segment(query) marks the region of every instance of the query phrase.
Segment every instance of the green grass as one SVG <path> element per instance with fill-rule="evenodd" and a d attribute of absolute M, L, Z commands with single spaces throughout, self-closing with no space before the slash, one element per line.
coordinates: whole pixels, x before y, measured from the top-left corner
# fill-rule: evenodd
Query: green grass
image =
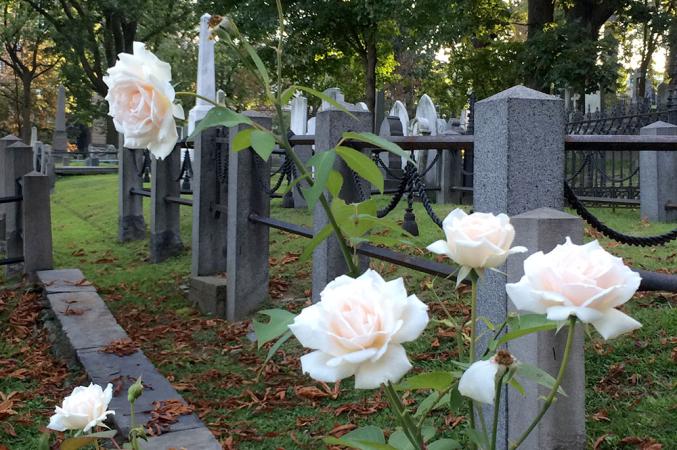
<path fill-rule="evenodd" d="M 295 448 L 320 449 L 318 438 L 340 425 L 373 423 L 389 426 L 389 417 L 377 392 L 354 392 L 349 379 L 342 383 L 338 399 L 304 397 L 302 387 L 322 387 L 299 374 L 298 357 L 302 351 L 296 344 L 288 345 L 267 368 L 266 376 L 256 382 L 256 373 L 265 356 L 247 338 L 248 324 L 231 324 L 199 314 L 185 298 L 190 268 L 190 207 L 182 207 L 182 238 L 187 247 L 185 253 L 161 264 L 148 264 L 148 240 L 120 244 L 117 240 L 117 177 L 113 175 L 59 178 L 52 202 L 55 263 L 57 267 L 78 267 L 95 284 L 122 325 L 160 369 L 195 406 L 203 419 L 222 439 L 231 439 L 241 449 Z M 630 435 L 654 439 L 666 446 L 677 440 L 673 425 L 677 420 L 675 386 L 675 365 L 672 354 L 677 319 L 674 296 L 641 294 L 626 310 L 645 325 L 640 331 L 607 344 L 596 338 L 589 340 L 586 357 L 588 434 L 591 443 L 607 434 L 601 449 L 619 448 L 621 439 Z M 265 306 L 283 306 L 297 311 L 307 302 L 311 281 L 311 263 L 295 260 L 308 240 L 271 229 L 271 292 L 274 298 L 265 302 Z M 458 299 L 450 282 L 377 261 L 371 262 L 387 279 L 403 275 L 408 289 L 429 303 L 434 314 L 441 312 L 440 301 L 459 318 L 467 314 L 466 297 Z M 445 358 L 454 357 L 455 341 L 433 329 L 407 348 L 417 368 L 443 368 Z M 677 245 L 645 250 L 600 240 L 605 246 L 637 267 L 675 272 Z M 672 226 L 642 223 L 636 210 L 593 210 L 612 226 L 630 233 L 651 234 L 667 231 Z M 311 216 L 305 211 L 282 209 L 274 199 L 271 214 L 276 218 L 310 226 Z M 420 204 L 414 206 L 421 234 L 431 241 L 439 238 L 440 230 L 428 219 Z M 434 205 L 441 217 L 450 211 L 453 205 Z M 434 425 L 444 429 L 444 413 L 434 417 Z M 400 220 L 404 213 L 401 205 L 391 216 Z M 32 448 L 14 441 L 18 449 Z M 432 288 L 441 297 L 439 302 L 432 293 Z M 625 363 L 622 373 L 615 365 Z M 600 420 L 604 412 L 609 420 Z"/>

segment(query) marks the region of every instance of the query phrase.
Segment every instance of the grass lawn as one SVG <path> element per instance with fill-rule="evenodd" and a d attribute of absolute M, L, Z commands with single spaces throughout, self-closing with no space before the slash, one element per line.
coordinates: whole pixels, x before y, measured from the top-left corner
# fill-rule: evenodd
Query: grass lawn
<path fill-rule="evenodd" d="M 337 386 L 321 385 L 301 375 L 298 360 L 302 350 L 295 344 L 285 346 L 265 368 L 263 377 L 255 380 L 267 350 L 258 351 L 248 339 L 249 322 L 233 323 L 202 315 L 185 299 L 191 260 L 189 248 L 180 256 L 155 266 L 147 262 L 147 240 L 121 244 L 117 243 L 117 175 L 100 175 L 59 178 L 52 202 L 55 263 L 57 267 L 78 267 L 94 283 L 123 327 L 183 395 L 195 405 L 200 416 L 227 448 L 250 449 L 323 449 L 320 438 L 369 423 L 390 424 L 385 402 L 378 391 L 355 392 L 349 379 Z M 676 294 L 639 294 L 626 310 L 645 325 L 641 330 L 606 344 L 597 336 L 587 342 L 587 417 L 590 446 L 600 449 L 647 447 L 660 442 L 665 450 L 677 442 L 677 416 L 675 386 L 677 347 Z M 49 355 L 47 338 L 37 328 L 37 312 L 24 335 L 4 333 L 0 337 L 0 393 L 6 396 L 15 391 L 19 399 L 14 408 L 18 414 L 3 416 L 0 408 L 0 449 L 34 449 L 33 436 L 45 422 L 54 404 L 78 377 Z M 308 240 L 271 229 L 271 298 L 266 305 L 282 306 L 297 311 L 308 302 L 311 285 L 311 264 L 297 259 Z M 457 297 L 452 283 L 374 260 L 373 265 L 388 279 L 404 275 L 407 288 L 429 303 L 434 316 L 441 314 L 442 305 L 460 318 L 467 318 L 466 296 Z M 455 357 L 455 331 L 435 328 L 407 348 L 416 368 L 443 368 L 447 359 Z M 607 248 L 636 267 L 677 272 L 677 244 L 651 249 L 634 248 L 600 239 Z M 594 211 L 611 225 L 632 234 L 653 234 L 671 229 L 670 225 L 650 225 L 641 221 L 637 210 L 626 209 Z M 16 326 L 13 321 L 25 308 L 39 310 L 33 297 L 6 290 L 0 297 L 0 322 L 3 328 Z M 39 373 L 18 373 L 15 368 L 30 365 L 21 355 L 25 352 L 47 360 L 48 367 L 57 367 L 62 377 L 47 386 Z M 445 435 L 453 436 L 456 428 L 465 426 L 465 420 L 440 410 L 431 423 Z M 309 226 L 311 218 L 308 212 L 279 208 L 279 200 L 274 200 L 272 216 Z M 419 204 L 415 206 L 421 235 L 437 240 L 442 233 L 427 217 Z M 190 207 L 182 207 L 182 236 L 185 244 L 190 247 Z M 452 205 L 434 206 L 440 216 L 450 212 Z M 402 207 L 390 214 L 402 218 Z M 28 411 L 32 420 L 21 420 Z"/>

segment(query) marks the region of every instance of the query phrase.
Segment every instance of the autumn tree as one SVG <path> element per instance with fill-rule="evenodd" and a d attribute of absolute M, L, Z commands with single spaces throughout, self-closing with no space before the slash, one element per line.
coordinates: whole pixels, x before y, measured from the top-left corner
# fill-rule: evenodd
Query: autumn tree
<path fill-rule="evenodd" d="M 16 79 L 12 86 L 11 80 L 5 80 L 0 91 L 0 95 L 14 101 L 18 121 L 17 126 L 23 141 L 29 142 L 31 133 L 33 101 L 33 85 L 36 80 L 53 69 L 59 64 L 60 58 L 53 54 L 53 45 L 43 24 L 33 13 L 30 9 L 20 2 L 12 0 L 0 0 L 2 27 L 0 31 L 0 40 L 2 47 L 0 54 L 0 61 L 9 68 Z"/>

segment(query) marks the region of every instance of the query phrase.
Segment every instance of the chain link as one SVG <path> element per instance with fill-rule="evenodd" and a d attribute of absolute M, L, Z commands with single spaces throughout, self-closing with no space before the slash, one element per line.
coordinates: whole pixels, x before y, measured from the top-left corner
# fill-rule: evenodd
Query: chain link
<path fill-rule="evenodd" d="M 635 236 L 627 235 L 611 228 L 603 223 L 586 208 L 578 198 L 568 183 L 565 183 L 565 198 L 573 209 L 591 226 L 596 230 L 611 239 L 621 243 L 636 246 L 646 247 L 663 245 L 677 239 L 677 228 L 671 231 L 663 234 L 651 236 Z"/>

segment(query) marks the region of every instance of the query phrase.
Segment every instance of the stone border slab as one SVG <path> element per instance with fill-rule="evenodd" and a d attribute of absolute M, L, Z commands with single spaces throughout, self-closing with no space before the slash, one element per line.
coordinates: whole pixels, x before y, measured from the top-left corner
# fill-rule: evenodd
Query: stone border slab
<path fill-rule="evenodd" d="M 78 269 L 62 269 L 60 270 L 54 270 L 38 271 L 37 276 L 39 281 L 43 286 L 47 294 L 66 292 L 96 292 L 95 287 L 86 280 L 82 272 Z"/>
<path fill-rule="evenodd" d="M 100 351 L 114 340 L 129 339 L 127 334 L 119 325 L 95 289 L 78 269 L 63 269 L 37 272 L 37 278 L 44 287 L 47 300 L 56 323 L 56 331 L 69 348 L 68 354 L 73 354 L 93 382 L 105 386 L 108 382 L 121 385 L 120 393 L 111 400 L 110 408 L 116 412 L 111 420 L 122 436 L 128 435 L 130 425 L 130 411 L 126 396 L 127 389 L 140 375 L 146 387 L 143 394 L 136 402 L 136 423 L 147 423 L 155 401 L 174 400 L 184 401 L 168 380 L 162 376 L 140 349 L 130 355 L 122 356 Z M 144 450 L 166 450 L 170 448 L 180 448 L 206 450 L 220 450 L 221 446 L 195 414 L 180 416 L 178 421 L 169 427 L 169 432 L 149 439 L 141 445 Z"/>

